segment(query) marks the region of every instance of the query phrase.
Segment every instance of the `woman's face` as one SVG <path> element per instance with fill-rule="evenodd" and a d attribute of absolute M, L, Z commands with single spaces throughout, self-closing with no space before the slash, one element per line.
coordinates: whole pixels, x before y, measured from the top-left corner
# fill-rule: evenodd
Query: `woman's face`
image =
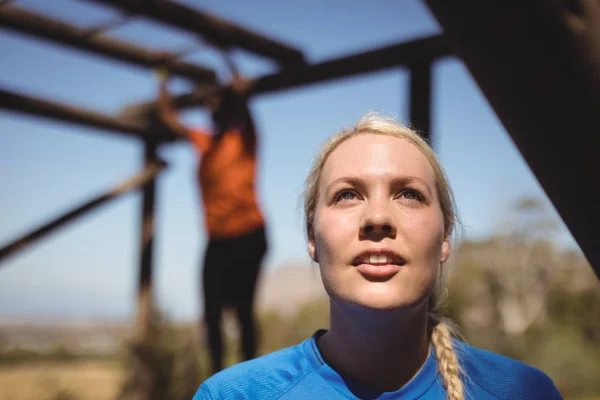
<path fill-rule="evenodd" d="M 373 134 L 361 134 L 344 141 L 331 153 L 324 166 L 319 181 L 319 189 L 314 222 L 308 245 L 311 257 L 319 263 L 325 289 L 334 300 L 339 300 L 375 309 L 414 308 L 425 304 L 433 289 L 439 264 L 449 258 L 450 246 L 444 231 L 444 222 L 436 188 L 436 180 L 433 170 L 424 155 L 410 142 L 396 137 Z"/>

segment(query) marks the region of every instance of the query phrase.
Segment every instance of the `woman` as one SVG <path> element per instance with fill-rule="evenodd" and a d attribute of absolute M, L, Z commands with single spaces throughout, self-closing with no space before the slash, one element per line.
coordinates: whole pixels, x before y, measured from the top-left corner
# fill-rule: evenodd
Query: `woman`
<path fill-rule="evenodd" d="M 249 110 L 245 94 L 249 83 L 236 76 L 230 87 L 210 95 L 205 101 L 211 111 L 214 124 L 214 135 L 201 130 L 190 129 L 179 122 L 168 92 L 166 79 L 161 82 L 158 109 L 159 118 L 171 131 L 190 140 L 200 157 L 198 179 L 204 205 L 205 222 L 209 238 L 203 265 L 203 290 L 206 327 L 213 372 L 222 370 L 223 344 L 221 325 L 222 307 L 230 306 L 235 308 L 241 330 L 243 359 L 248 360 L 256 356 L 257 340 L 256 325 L 253 314 L 253 308 L 256 284 L 262 260 L 267 250 L 264 218 L 258 203 L 256 192 L 257 138 L 254 123 Z"/>
<path fill-rule="evenodd" d="M 265 398 L 288 399 L 561 399 L 560 395 L 549 378 L 540 371 L 519 362 L 468 346 L 451 338 L 451 328 L 435 314 L 443 287 L 442 280 L 443 265 L 450 255 L 450 238 L 456 219 L 450 187 L 433 151 L 416 133 L 405 127 L 377 116 L 368 115 L 355 126 L 330 138 L 316 158 L 305 187 L 305 211 L 309 255 L 320 267 L 323 284 L 330 298 L 330 330 L 316 332 L 313 337 L 298 345 L 231 368 L 209 379 L 200 386 L 195 399 Z"/>

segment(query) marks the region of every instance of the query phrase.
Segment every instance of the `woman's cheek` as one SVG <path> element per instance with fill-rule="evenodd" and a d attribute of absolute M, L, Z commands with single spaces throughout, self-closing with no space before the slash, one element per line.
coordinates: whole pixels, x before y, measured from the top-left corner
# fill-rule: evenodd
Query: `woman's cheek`
<path fill-rule="evenodd" d="M 335 240 L 332 236 L 332 234 L 321 234 L 322 231 L 317 231 L 316 238 L 316 249 L 319 259 L 322 268 L 326 268 L 332 263 L 335 252 Z"/>
<path fill-rule="evenodd" d="M 406 229 L 413 229 L 421 225 L 422 223 L 423 216 L 414 210 L 410 208 L 406 207 L 400 207 L 397 212 L 396 221 L 399 227 Z"/>

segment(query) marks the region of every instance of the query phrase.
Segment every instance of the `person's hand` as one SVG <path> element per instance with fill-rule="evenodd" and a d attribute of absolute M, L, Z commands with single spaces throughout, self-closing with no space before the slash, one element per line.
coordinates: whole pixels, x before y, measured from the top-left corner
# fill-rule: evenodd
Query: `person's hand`
<path fill-rule="evenodd" d="M 156 78 L 163 87 L 170 78 L 170 74 L 167 66 L 172 56 L 169 52 L 158 52 L 156 57 L 157 57 L 154 70 L 154 74 Z"/>
<path fill-rule="evenodd" d="M 166 83 L 170 77 L 169 71 L 164 67 L 159 67 L 154 69 L 154 73 L 157 79 L 161 85 L 167 84 Z"/>
<path fill-rule="evenodd" d="M 234 76 L 230 84 L 231 88 L 237 93 L 240 94 L 244 94 L 248 92 L 253 83 L 253 80 L 244 78 L 239 76 Z"/>

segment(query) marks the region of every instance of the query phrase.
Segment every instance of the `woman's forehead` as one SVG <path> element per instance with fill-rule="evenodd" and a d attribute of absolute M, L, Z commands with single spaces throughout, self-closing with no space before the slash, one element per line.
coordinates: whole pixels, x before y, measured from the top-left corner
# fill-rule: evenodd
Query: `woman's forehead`
<path fill-rule="evenodd" d="M 365 133 L 354 136 L 341 143 L 331 152 L 324 165 L 321 177 L 322 184 L 344 177 L 379 176 L 413 176 L 424 180 L 429 183 L 434 184 L 436 179 L 433 169 L 424 154 L 412 143 L 405 139 L 389 135 Z"/>

